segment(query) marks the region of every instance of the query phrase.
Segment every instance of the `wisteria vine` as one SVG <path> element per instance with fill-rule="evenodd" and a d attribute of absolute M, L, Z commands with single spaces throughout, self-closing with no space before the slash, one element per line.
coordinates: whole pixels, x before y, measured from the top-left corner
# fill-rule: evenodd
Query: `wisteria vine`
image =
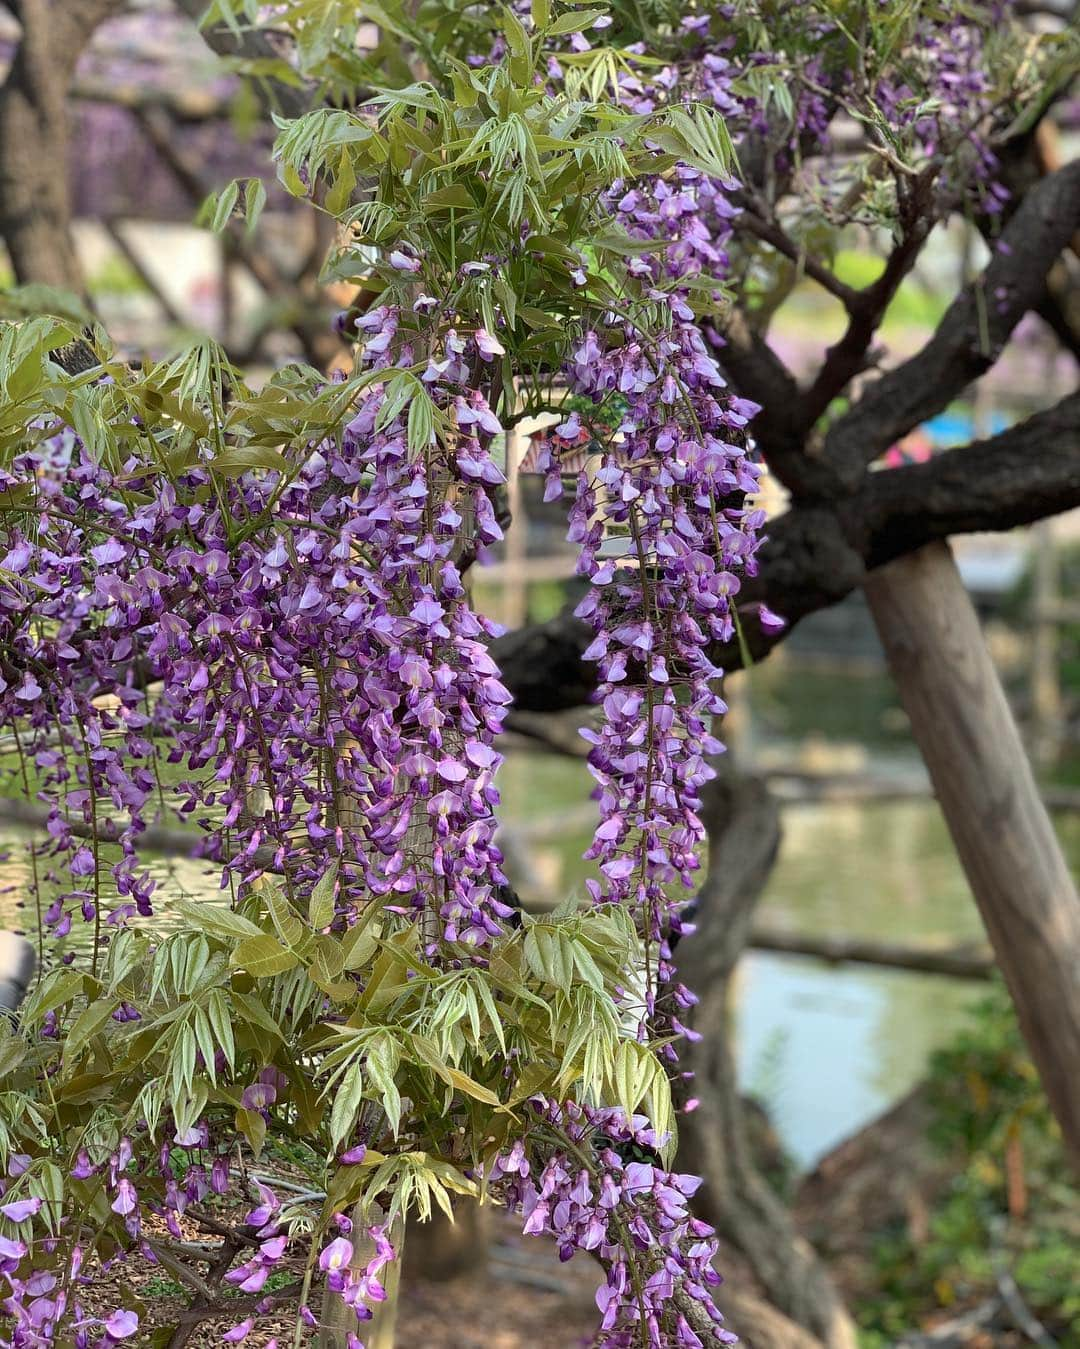
<path fill-rule="evenodd" d="M 993 88 L 974 27 L 931 18 L 896 38 L 896 57 L 879 71 L 851 58 L 850 35 L 826 7 L 802 5 L 773 33 L 750 0 L 674 15 L 654 51 L 620 5 L 581 24 L 540 2 L 470 28 L 431 78 L 348 111 L 328 107 L 282 127 L 276 149 L 285 188 L 325 204 L 349 236 L 334 265 L 364 283 L 342 326 L 356 363 L 347 376 L 284 371 L 257 395 L 207 347 L 136 377 L 102 349 L 98 374 L 66 384 L 46 358 L 61 340 L 24 330 L 41 395 L 0 475 L 6 522 L 0 571 L 0 717 L 19 790 L 45 807 L 45 836 L 29 852 L 44 977 L 26 1012 L 26 1038 L 4 1063 L 23 1072 L 24 1098 L 0 1101 L 2 1345 L 108 1348 L 143 1333 L 135 1309 L 100 1305 L 94 1281 L 129 1260 L 165 1266 L 194 1230 L 223 1237 L 220 1279 L 238 1298 L 223 1341 L 241 1344 L 282 1301 L 298 1307 L 296 1341 L 317 1324 L 316 1280 L 355 1313 L 354 1347 L 385 1296 L 403 1212 L 463 1194 L 497 1197 L 568 1258 L 586 1250 L 603 1265 L 598 1347 L 729 1343 L 714 1302 L 716 1238 L 689 1206 L 700 1180 L 673 1171 L 669 1075 L 694 994 L 677 983 L 670 953 L 704 842 L 699 810 L 724 708 L 712 650 L 780 617 L 736 605 L 763 538 L 752 401 L 733 395 L 723 372 L 725 289 L 747 273 L 733 231 L 762 188 L 737 170 L 730 140 L 764 149 L 765 179 L 802 184 L 827 214 L 837 194 L 815 180 L 837 113 L 855 110 L 868 124 L 869 164 L 892 166 L 898 215 L 914 187 L 997 210 Z M 567 509 L 601 684 L 589 759 L 599 811 L 587 905 L 547 921 L 523 917 L 512 901 L 496 836 L 498 738 L 510 698 L 487 647 L 496 627 L 470 604 L 467 571 L 499 539 L 504 435 L 520 415 L 557 411 L 542 457 L 548 501 L 563 495 L 565 447 L 589 446 Z M 198 826 L 201 855 L 217 867 L 225 903 L 181 908 L 189 927 L 156 932 L 172 905 L 145 862 L 147 834 L 172 812 Z M 299 1201 L 251 1164 L 280 1132 L 307 1146 L 320 1187 Z M 108 1108 L 137 1065 L 147 1082 Z M 883 209 L 870 171 L 864 203 Z"/>

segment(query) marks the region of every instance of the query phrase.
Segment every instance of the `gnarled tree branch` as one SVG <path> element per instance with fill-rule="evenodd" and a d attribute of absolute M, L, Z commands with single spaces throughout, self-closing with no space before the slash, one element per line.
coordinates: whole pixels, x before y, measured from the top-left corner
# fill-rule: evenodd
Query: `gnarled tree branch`
<path fill-rule="evenodd" d="M 239 34 L 223 22 L 202 26 L 202 20 L 208 9 L 207 0 L 175 0 L 177 7 L 196 24 L 203 39 L 214 52 L 223 57 L 254 61 L 280 60 L 282 55 L 267 34 L 251 27 L 241 27 Z M 258 82 L 258 87 L 268 107 L 286 117 L 295 118 L 310 110 L 313 96 L 304 86 L 277 79 L 263 79 Z"/>
<path fill-rule="evenodd" d="M 1080 505 L 1080 396 L 1079 392 L 997 436 L 942 454 L 926 463 L 866 474 L 859 490 L 830 504 L 815 502 L 798 505 L 769 523 L 769 536 L 759 553 L 759 575 L 744 582 L 739 601 L 745 635 L 754 660 L 761 659 L 804 616 L 836 603 L 861 585 L 867 571 L 953 534 L 1009 529 Z M 580 656 L 592 639 L 588 627 L 565 611 L 549 622 L 522 628 L 494 641 L 491 651 L 520 710 L 550 712 L 584 704 L 595 686 L 595 667 L 583 664 Z M 763 602 L 786 617 L 789 627 L 780 633 L 764 633 L 756 619 L 754 607 Z M 743 664 L 739 647 L 733 643 L 710 653 L 719 666 L 732 671 Z"/>
<path fill-rule="evenodd" d="M 895 441 L 947 406 L 965 387 L 994 364 L 1020 318 L 1043 300 L 1048 272 L 1080 223 L 1080 160 L 1047 177 L 1031 190 L 1004 231 L 990 264 L 975 282 L 955 299 L 932 338 L 920 352 L 873 383 L 852 409 L 833 426 L 825 441 L 825 456 L 843 483 L 851 489 L 858 488 L 866 465 L 881 455 Z"/>
<path fill-rule="evenodd" d="M 859 291 L 842 281 L 834 272 L 811 256 L 777 223 L 769 218 L 754 205 L 749 205 L 740 214 L 735 223 L 736 229 L 752 235 L 795 263 L 798 269 L 839 300 L 850 312 L 859 302 Z"/>
<path fill-rule="evenodd" d="M 802 412 L 805 429 L 809 431 L 837 396 L 846 388 L 850 380 L 863 368 L 871 343 L 888 307 L 903 280 L 914 265 L 934 223 L 932 213 L 928 209 L 915 213 L 888 258 L 881 276 L 864 290 L 857 292 L 848 307 L 849 321 L 843 336 L 828 351 L 815 379 L 803 397 Z"/>
<path fill-rule="evenodd" d="M 868 525 L 863 556 L 870 569 L 917 549 L 929 541 L 986 529 L 1008 529 L 1040 519 L 1080 504 L 1080 393 L 1075 393 L 1051 408 L 987 440 L 975 442 L 916 465 L 869 475 L 857 501 Z"/>

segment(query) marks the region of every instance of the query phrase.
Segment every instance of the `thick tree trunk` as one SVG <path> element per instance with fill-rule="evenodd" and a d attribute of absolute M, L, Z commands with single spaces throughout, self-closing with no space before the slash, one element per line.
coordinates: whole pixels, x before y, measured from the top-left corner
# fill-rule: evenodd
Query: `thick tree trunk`
<path fill-rule="evenodd" d="M 864 588 L 910 721 L 1019 1017 L 1021 1027 L 1068 1148 L 1077 1166 L 1080 1160 L 1080 899 L 1039 793 L 1011 711 L 982 636 L 977 617 L 947 544 L 938 543 L 872 572 Z"/>
<path fill-rule="evenodd" d="M 758 780 L 721 779 L 708 789 L 704 813 L 710 836 L 709 870 L 699 898 L 699 931 L 680 945 L 677 952 L 680 978 L 701 997 L 693 1022 L 704 1038 L 685 1053 L 686 1066 L 696 1073 L 691 1089 L 702 1104 L 680 1126 L 680 1166 L 704 1176 L 705 1185 L 695 1201 L 701 1216 L 713 1224 L 724 1239 L 746 1255 L 770 1302 L 798 1327 L 832 1349 L 855 1349 L 855 1332 L 826 1271 L 807 1241 L 799 1235 L 787 1210 L 755 1167 L 738 1092 L 728 1024 L 730 982 L 738 959 L 746 946 L 755 903 L 775 858 L 780 834 L 777 805 Z M 732 1329 L 739 1333 L 737 1300 L 728 1308 Z"/>
<path fill-rule="evenodd" d="M 72 238 L 68 186 L 66 85 L 69 72 L 68 54 L 55 51 L 53 21 L 45 0 L 25 0 L 20 9 L 23 35 L 0 95 L 0 226 L 18 282 L 36 282 L 73 290 L 82 289 L 81 273 Z"/>

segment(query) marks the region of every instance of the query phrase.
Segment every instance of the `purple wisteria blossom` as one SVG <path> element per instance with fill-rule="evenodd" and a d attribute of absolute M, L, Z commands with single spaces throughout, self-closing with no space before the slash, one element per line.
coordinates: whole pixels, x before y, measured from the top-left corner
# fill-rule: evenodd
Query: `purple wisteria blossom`
<path fill-rule="evenodd" d="M 643 1115 L 628 1120 L 620 1109 L 597 1109 L 569 1101 L 562 1105 L 536 1097 L 531 1103 L 537 1126 L 565 1136 L 567 1149 L 557 1150 L 536 1174 L 520 1143 L 495 1159 L 487 1176 L 511 1207 L 521 1209 L 525 1234 L 552 1236 L 564 1261 L 581 1251 L 593 1252 L 608 1272 L 595 1298 L 601 1314 L 599 1349 L 628 1349 L 636 1345 L 698 1349 L 706 1343 L 734 1343 L 737 1337 L 724 1329 L 710 1292 L 721 1281 L 712 1264 L 717 1244 L 712 1227 L 691 1215 L 687 1203 L 701 1183 L 697 1177 L 670 1173 L 657 1164 L 624 1160 L 616 1149 L 629 1144 L 653 1153 L 662 1144 Z M 702 1341 L 682 1310 L 672 1315 L 671 1303 L 677 1291 L 682 1306 L 696 1306 L 712 1338 Z M 581 1161 L 584 1148 L 591 1159 L 587 1166 Z"/>
<path fill-rule="evenodd" d="M 200 851 L 241 906 L 271 879 L 286 894 L 291 922 L 319 907 L 318 934 L 340 938 L 374 915 L 382 933 L 413 940 L 408 978 L 486 973 L 511 918 L 496 831 L 500 734 L 511 699 L 487 645 L 499 629 L 470 603 L 465 566 L 501 540 L 502 415 L 517 415 L 519 328 L 513 277 L 540 262 L 563 261 L 561 374 L 573 395 L 541 457 L 546 501 L 561 497 L 563 447 L 588 448 L 567 511 L 586 591 L 576 611 L 593 632 L 585 657 L 599 667 L 598 724 L 586 734 L 600 818 L 589 850 L 591 900 L 630 912 L 644 947 L 649 980 L 619 1008 L 637 1039 L 674 1065 L 694 994 L 676 984 L 670 946 L 699 866 L 701 789 L 713 774 L 722 672 L 709 657 L 749 620 L 774 633 L 784 617 L 738 601 L 764 535 L 753 434 L 758 408 L 726 385 L 723 340 L 701 313 L 719 307 L 742 198 L 734 181 L 663 155 L 663 169 L 604 182 L 595 212 L 626 252 L 618 287 L 597 275 L 587 241 L 559 247 L 519 215 L 507 250 L 446 261 L 398 230 L 381 235 L 379 304 L 338 324 L 355 340 L 356 373 L 334 434 L 288 438 L 288 455 L 225 474 L 213 471 L 207 437 L 182 455 L 181 416 L 146 432 L 152 452 L 104 456 L 89 431 L 37 426 L 0 471 L 0 495 L 30 504 L 7 523 L 0 572 L 0 716 L 49 815 L 40 860 L 49 889 L 42 925 L 57 943 L 74 932 L 94 943 L 94 979 L 131 919 L 154 917 L 157 884 L 140 851 L 160 808 L 159 768 L 173 769 L 181 816 L 201 829 Z M 235 1120 L 263 1133 L 295 1103 L 293 1079 L 258 1054 L 232 1073 L 217 1030 L 188 1056 L 216 1089 L 187 1110 L 175 1089 L 161 1121 L 136 1112 L 121 1139 L 90 1128 L 48 1159 L 38 1138 L 9 1158 L 0 1216 L 13 1227 L 0 1237 L 1 1349 L 108 1349 L 141 1333 L 133 1309 L 91 1315 L 80 1299 L 102 1253 L 55 1218 L 31 1192 L 51 1164 L 106 1214 L 110 1261 L 155 1258 L 149 1227 L 183 1240 L 192 1215 L 220 1195 L 246 1203 L 241 1261 L 223 1279 L 245 1302 L 224 1343 L 258 1342 L 272 1277 L 297 1252 L 292 1201 L 238 1164 Z M 653 1122 L 614 1108 L 535 1098 L 515 1116 L 483 1178 L 521 1217 L 524 1232 L 553 1239 L 563 1260 L 587 1250 L 605 1270 L 597 1297 L 603 1349 L 731 1342 L 713 1305 L 715 1234 L 690 1212 L 697 1179 L 666 1170 Z M 633 45 L 612 68 L 618 105 L 641 118 L 704 102 L 737 137 L 761 132 L 776 141 L 774 168 L 793 174 L 827 142 L 835 101 L 854 95 L 853 79 L 816 54 L 801 61 L 782 135 L 772 106 L 749 92 L 754 72 L 789 80 L 782 51 L 741 52 L 732 4 L 684 15 L 668 63 Z M 977 26 L 932 14 L 905 66 L 872 82 L 875 113 L 916 163 L 949 160 L 935 189 L 994 213 L 1004 205 L 994 157 L 978 129 L 992 98 Z M 354 1313 L 358 1332 L 386 1295 L 386 1268 L 397 1256 L 385 1229 L 326 1213 L 308 1264 Z M 567 97 L 566 53 L 587 54 L 613 20 L 597 15 L 543 54 L 535 94 Z M 332 1142 L 340 1168 L 362 1168 L 385 1145 L 367 1118 Z M 837 30 L 834 18 L 813 6 L 787 6 L 815 54 Z M 101 1018 L 115 1037 L 143 1035 L 149 1009 L 114 999 Z M 45 1042 L 72 1032 L 59 1002 L 39 1023 Z M 511 57 L 502 32 L 472 69 Z M 315 1020 L 336 1021 L 333 997 L 317 988 Z M 915 93 L 932 65 L 937 100 Z M 338 970 L 358 990 L 368 970 Z M 315 888 L 329 874 L 333 892 L 323 905 Z M 516 1047 L 499 1066 L 516 1076 Z"/>

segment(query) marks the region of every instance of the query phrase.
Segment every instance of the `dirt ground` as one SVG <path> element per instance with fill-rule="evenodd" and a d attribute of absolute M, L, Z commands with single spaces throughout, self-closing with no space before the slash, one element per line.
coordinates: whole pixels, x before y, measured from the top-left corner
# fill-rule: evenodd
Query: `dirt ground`
<path fill-rule="evenodd" d="M 522 1237 L 509 1220 L 497 1225 L 485 1271 L 440 1283 L 407 1276 L 403 1286 L 398 1338 L 399 1349 L 577 1349 L 590 1343 L 598 1324 L 594 1295 L 601 1271 L 591 1259 L 580 1256 L 566 1265 L 560 1263 L 553 1243 Z"/>
<path fill-rule="evenodd" d="M 403 1282 L 397 1336 L 397 1349 L 582 1349 L 591 1342 L 599 1321 L 594 1298 L 601 1271 L 587 1256 L 562 1265 L 551 1242 L 523 1237 L 512 1219 L 501 1215 L 492 1219 L 488 1260 L 478 1272 L 436 1282 L 409 1265 Z M 166 1270 L 154 1271 L 141 1262 L 100 1272 L 84 1295 L 84 1304 L 102 1316 L 118 1305 L 136 1308 L 140 1316 L 139 1344 L 160 1349 L 167 1341 L 166 1328 L 186 1304 Z M 295 1305 L 283 1304 L 279 1314 L 262 1318 L 243 1342 L 244 1349 L 261 1349 L 276 1337 L 280 1349 L 291 1349 L 295 1327 Z M 241 1318 L 236 1316 L 200 1323 L 184 1349 L 218 1349 L 222 1334 Z M 322 1294 L 312 1300 L 317 1314 Z M 315 1337 L 305 1335 L 305 1344 L 312 1345 Z"/>

